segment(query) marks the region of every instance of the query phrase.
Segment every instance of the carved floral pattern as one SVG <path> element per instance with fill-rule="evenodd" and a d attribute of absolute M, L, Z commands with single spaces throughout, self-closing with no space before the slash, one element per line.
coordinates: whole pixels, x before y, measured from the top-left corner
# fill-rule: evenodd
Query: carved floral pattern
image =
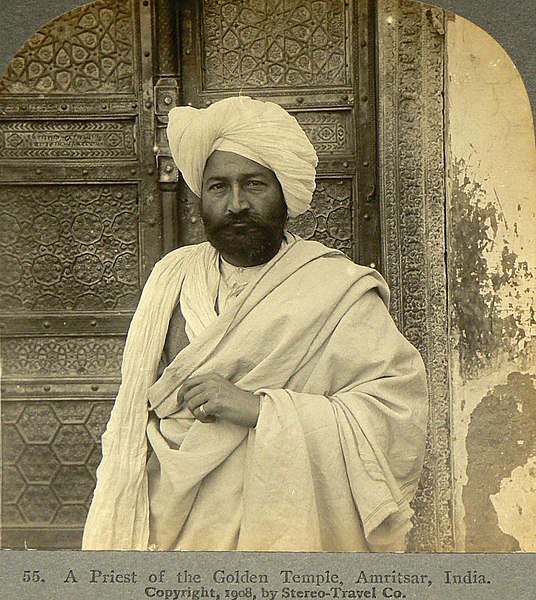
<path fill-rule="evenodd" d="M 445 183 L 444 178 L 444 38 L 441 34 L 444 12 L 410 0 L 380 0 L 378 20 L 381 43 L 379 51 L 379 150 L 381 165 L 382 228 L 384 239 L 384 271 L 391 290 L 391 312 L 403 332 L 420 351 L 427 368 L 431 404 L 427 450 L 421 480 L 414 503 L 414 527 L 410 535 L 409 546 L 412 551 L 453 551 L 452 492 L 449 435 L 449 411 L 447 345 L 447 321 L 444 220 Z"/>
<path fill-rule="evenodd" d="M 351 257 L 352 253 L 352 188 L 350 179 L 321 179 L 317 181 L 317 186 L 310 209 L 304 214 L 289 220 L 289 230 L 306 239 L 313 239 L 321 242 L 330 247 L 342 250 Z"/>
<path fill-rule="evenodd" d="M 207 0 L 203 6 L 205 81 L 205 89 L 244 89 L 268 86 L 286 87 L 329 86 L 341 86 L 349 83 L 350 78 L 346 45 L 347 23 L 344 0 L 261 0 L 245 0 L 240 3 L 228 0 Z"/>
<path fill-rule="evenodd" d="M 98 120 L 92 119 L 85 121 L 80 120 L 64 121 L 8 121 L 0 122 L 0 149 L 4 159 L 30 158 L 35 159 L 55 159 L 64 157 L 82 159 L 126 159 L 135 157 L 134 122 L 129 120 Z"/>
<path fill-rule="evenodd" d="M 138 272 L 139 250 L 137 223 L 138 204 L 136 187 L 127 185 L 52 185 L 44 186 L 0 187 L 0 211 L 11 215 L 12 232 L 0 232 L 0 243 L 3 252 L 0 256 L 0 305 L 8 310 L 95 310 L 131 308 L 135 306 L 140 285 Z"/>
<path fill-rule="evenodd" d="M 35 93 L 58 94 L 71 93 L 75 94 L 96 92 L 100 94 L 134 92 L 133 67 L 133 35 L 129 0 L 98 0 L 54 20 L 39 30 L 15 56 L 0 83 L 0 93 L 19 94 Z"/>
<path fill-rule="evenodd" d="M 91 375 L 108 376 L 119 376 L 125 338 L 119 337 L 48 337 L 3 339 L 1 351 L 4 377 L 34 376 L 47 377 L 59 376 L 66 377 Z"/>
<path fill-rule="evenodd" d="M 349 112 L 303 112 L 294 114 L 294 115 L 309 138 L 318 153 L 351 152 L 352 148 L 352 131 L 348 124 Z"/>

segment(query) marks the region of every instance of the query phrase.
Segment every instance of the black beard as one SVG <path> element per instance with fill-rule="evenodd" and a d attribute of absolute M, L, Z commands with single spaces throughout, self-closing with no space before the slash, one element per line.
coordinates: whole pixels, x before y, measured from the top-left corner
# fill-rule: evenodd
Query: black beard
<path fill-rule="evenodd" d="M 215 223 L 204 217 L 205 232 L 207 239 L 215 249 L 219 251 L 223 257 L 241 266 L 252 266 L 266 263 L 279 251 L 283 238 L 285 221 L 279 222 L 266 222 L 249 214 L 247 210 L 240 213 L 227 215 Z"/>

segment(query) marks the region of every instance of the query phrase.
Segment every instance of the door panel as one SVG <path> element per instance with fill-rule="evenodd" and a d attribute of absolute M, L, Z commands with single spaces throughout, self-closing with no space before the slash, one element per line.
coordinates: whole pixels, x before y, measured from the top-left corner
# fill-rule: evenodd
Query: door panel
<path fill-rule="evenodd" d="M 355 260 L 369 264 L 380 265 L 379 217 L 374 196 L 376 187 L 375 151 L 373 50 L 374 32 L 372 2 L 353 3 L 342 0 L 254 0 L 238 3 L 227 0 L 209 0 L 202 3 L 189 0 L 177 3 L 179 30 L 180 102 L 202 108 L 222 98 L 244 94 L 260 99 L 277 102 L 295 115 L 319 153 L 318 184 L 310 211 L 291 222 L 290 229 L 308 239 L 315 239 L 341 249 Z M 204 239 L 196 200 L 186 188 L 181 190 L 180 229 L 179 239 L 183 244 Z M 160 149 L 161 155 L 170 156 L 164 141 Z"/>
<path fill-rule="evenodd" d="M 143 14 L 143 3 L 126 0 L 100 0 L 54 20 L 35 34 L 14 58 L 0 85 L 0 304 L 2 312 L 3 544 L 9 547 L 78 547 L 93 488 L 96 467 L 100 459 L 100 439 L 119 385 L 120 364 L 127 328 L 149 269 L 161 255 L 160 210 L 154 178 L 152 105 L 145 106 L 152 93 L 151 57 L 145 57 L 144 23 L 151 23 L 151 13 Z"/>
<path fill-rule="evenodd" d="M 238 84 L 244 90 L 262 88 L 266 89 L 333 88 L 352 85 L 350 40 L 351 28 L 350 10 L 344 1 L 327 2 L 323 1 L 282 0 L 259 2 L 250 0 L 238 5 L 227 0 L 212 0 L 204 4 L 201 18 L 202 62 L 202 89 L 208 91 L 224 90 L 230 92 L 236 91 Z"/>
<path fill-rule="evenodd" d="M 100 441 L 119 383 L 121 357 L 127 329 L 145 279 L 158 258 L 174 247 L 205 239 L 197 201 L 180 181 L 169 151 L 165 130 L 169 109 L 180 103 L 203 108 L 222 98 L 241 93 L 278 102 L 296 116 L 319 153 L 317 188 L 310 211 L 292 221 L 291 229 L 308 239 L 315 239 L 342 250 L 359 263 L 381 266 L 380 225 L 376 176 L 375 73 L 375 2 L 334 0 L 205 0 L 99 0 L 51 22 L 31 38 L 14 59 L 0 85 L 0 302 L 2 306 L 3 544 L 9 547 L 78 547 L 100 457 Z"/>

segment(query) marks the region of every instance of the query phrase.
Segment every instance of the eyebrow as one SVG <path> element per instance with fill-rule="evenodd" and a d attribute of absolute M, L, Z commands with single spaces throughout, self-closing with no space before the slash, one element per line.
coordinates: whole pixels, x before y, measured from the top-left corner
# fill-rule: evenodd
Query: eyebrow
<path fill-rule="evenodd" d="M 256 177 L 266 177 L 266 175 L 260 172 L 251 172 L 249 173 L 245 173 L 241 175 L 241 178 L 244 179 Z M 220 175 L 215 175 L 209 176 L 206 180 L 207 183 L 214 180 L 223 180 L 228 179 L 228 176 Z"/>

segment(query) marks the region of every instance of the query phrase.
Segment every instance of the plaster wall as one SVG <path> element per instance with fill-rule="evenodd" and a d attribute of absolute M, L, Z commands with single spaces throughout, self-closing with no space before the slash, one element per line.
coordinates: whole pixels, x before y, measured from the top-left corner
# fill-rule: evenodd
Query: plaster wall
<path fill-rule="evenodd" d="M 536 322 L 536 155 L 531 107 L 522 81 L 514 65 L 502 48 L 480 28 L 460 17 L 450 17 L 447 28 L 447 111 L 448 147 L 447 254 L 449 303 L 450 377 L 452 405 L 452 440 L 456 549 L 470 551 L 536 551 L 536 354 L 535 350 Z"/>

